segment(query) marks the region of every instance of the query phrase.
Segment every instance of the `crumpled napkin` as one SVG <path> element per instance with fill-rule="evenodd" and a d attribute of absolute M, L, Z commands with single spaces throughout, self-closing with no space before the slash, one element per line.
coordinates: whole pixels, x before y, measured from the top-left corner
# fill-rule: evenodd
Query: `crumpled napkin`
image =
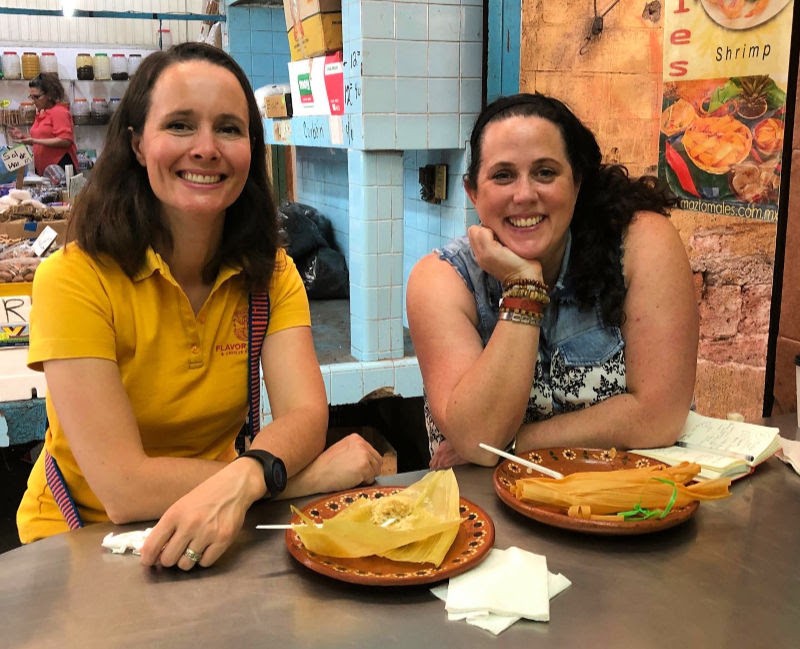
<path fill-rule="evenodd" d="M 548 573 L 545 557 L 512 546 L 506 550 L 493 548 L 484 560 L 474 569 L 450 579 L 448 584 L 440 585 L 431 589 L 432 593 L 445 602 L 449 620 L 463 620 L 497 635 L 522 618 L 538 621 L 549 621 L 549 600 L 570 586 L 571 582 L 564 575 Z"/>
<path fill-rule="evenodd" d="M 133 555 L 139 555 L 145 540 L 149 534 L 152 528 L 120 533 L 116 534 L 112 533 L 107 534 L 102 540 L 101 545 L 105 548 L 116 554 L 123 554 L 129 549 Z"/>
<path fill-rule="evenodd" d="M 785 463 L 790 465 L 799 475 L 800 473 L 800 440 L 792 440 L 781 437 L 780 440 L 781 448 L 776 452 L 776 456 Z"/>

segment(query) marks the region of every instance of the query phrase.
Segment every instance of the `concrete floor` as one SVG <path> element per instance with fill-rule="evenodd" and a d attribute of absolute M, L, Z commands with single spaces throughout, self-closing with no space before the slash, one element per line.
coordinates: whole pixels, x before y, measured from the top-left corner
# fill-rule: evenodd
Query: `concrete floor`
<path fill-rule="evenodd" d="M 353 362 L 357 361 L 351 355 L 349 300 L 344 299 L 334 300 L 311 300 L 310 305 L 313 335 L 319 363 L 324 365 L 342 362 Z M 407 327 L 404 331 L 404 356 L 413 356 L 414 352 Z"/>

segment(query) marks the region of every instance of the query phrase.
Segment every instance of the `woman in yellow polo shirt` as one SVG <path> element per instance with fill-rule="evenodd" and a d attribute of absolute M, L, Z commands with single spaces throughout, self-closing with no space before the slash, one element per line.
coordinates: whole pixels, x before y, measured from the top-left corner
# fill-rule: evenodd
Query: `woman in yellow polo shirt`
<path fill-rule="evenodd" d="M 224 51 L 199 43 L 185 43 L 145 58 L 110 123 L 105 148 L 72 212 L 76 241 L 40 265 L 33 287 L 29 367 L 44 370 L 48 386 L 46 405 L 49 423 L 44 450 L 33 469 L 16 518 L 22 542 L 29 542 L 83 524 L 110 520 L 118 524 L 159 519 L 141 551 L 144 565 L 211 566 L 235 538 L 250 504 L 263 497 L 294 496 L 341 489 L 372 481 L 380 468 L 380 457 L 363 439 L 352 437 L 324 452 L 328 403 L 313 345 L 307 296 L 294 263 L 278 245 L 277 215 L 266 175 L 263 129 L 257 104 L 243 72 Z M 233 445 L 248 408 L 248 295 L 269 290 L 269 322 L 260 357 L 273 419 L 253 440 L 250 453 L 238 459 Z"/>

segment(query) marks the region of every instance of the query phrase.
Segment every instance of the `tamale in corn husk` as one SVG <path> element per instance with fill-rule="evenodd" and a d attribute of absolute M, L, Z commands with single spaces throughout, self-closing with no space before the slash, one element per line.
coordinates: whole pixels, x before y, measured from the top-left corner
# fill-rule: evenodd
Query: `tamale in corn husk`
<path fill-rule="evenodd" d="M 591 515 L 604 515 L 630 511 L 635 509 L 662 510 L 684 506 L 693 501 L 726 498 L 729 494 L 730 479 L 724 478 L 689 484 L 700 471 L 700 465 L 684 462 L 675 466 L 651 466 L 633 469 L 591 472 L 578 472 L 557 480 L 546 478 L 527 478 L 516 480 L 511 492 L 521 500 L 538 504 L 553 506 L 567 511 L 571 515 L 587 518 Z"/>
<path fill-rule="evenodd" d="M 372 499 L 361 499 L 317 527 L 315 521 L 292 506 L 292 511 L 301 518 L 302 523 L 292 526 L 307 549 L 320 555 L 351 558 L 375 555 L 398 561 L 440 564 L 456 537 L 460 525 L 459 496 L 458 484 L 452 469 L 428 473 L 420 480 L 395 494 Z"/>

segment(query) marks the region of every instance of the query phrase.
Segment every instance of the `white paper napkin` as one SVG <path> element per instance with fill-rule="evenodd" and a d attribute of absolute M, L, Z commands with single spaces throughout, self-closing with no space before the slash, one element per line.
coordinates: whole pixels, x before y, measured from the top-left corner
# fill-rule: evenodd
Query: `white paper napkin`
<path fill-rule="evenodd" d="M 564 575 L 548 573 L 545 556 L 531 553 L 516 547 L 511 547 L 506 550 L 492 549 L 484 561 L 474 569 L 450 579 L 449 584 L 433 588 L 432 592 L 446 603 L 449 620 L 463 620 L 497 635 L 522 618 L 538 621 L 549 621 L 549 600 L 572 584 Z"/>
<path fill-rule="evenodd" d="M 785 463 L 790 465 L 799 475 L 800 473 L 800 440 L 791 440 L 782 437 L 780 440 L 781 448 L 777 451 L 776 456 Z"/>
<path fill-rule="evenodd" d="M 101 543 L 102 547 L 109 549 L 112 553 L 123 554 L 130 549 L 132 554 L 139 555 L 143 544 L 152 528 L 121 533 L 116 534 L 112 533 L 107 534 L 103 539 Z"/>

